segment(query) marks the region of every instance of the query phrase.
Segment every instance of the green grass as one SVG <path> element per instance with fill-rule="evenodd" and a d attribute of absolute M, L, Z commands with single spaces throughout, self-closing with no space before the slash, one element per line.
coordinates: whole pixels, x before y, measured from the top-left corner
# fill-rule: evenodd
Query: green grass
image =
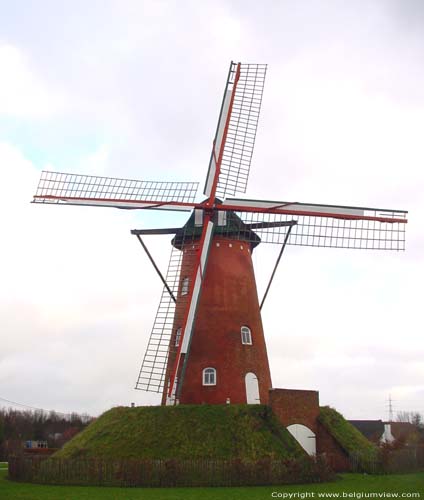
<path fill-rule="evenodd" d="M 319 421 L 333 437 L 344 450 L 349 454 L 358 454 L 368 458 L 376 458 L 378 454 L 378 448 L 372 443 L 358 430 L 351 424 L 338 412 L 334 409 L 326 406 L 320 408 Z"/>
<path fill-rule="evenodd" d="M 374 476 L 358 474 L 343 474 L 340 480 L 332 483 L 282 486 L 227 488 L 156 488 L 122 488 L 63 486 L 51 486 L 16 483 L 6 480 L 6 471 L 0 471 L 0 499 L 29 500 L 78 500 L 82 499 L 129 500 L 241 500 L 258 500 L 271 499 L 271 492 L 286 493 L 314 493 L 314 498 L 319 498 L 318 493 L 360 493 L 371 492 L 412 493 L 419 492 L 424 499 L 424 473 L 386 476 Z"/>
<path fill-rule="evenodd" d="M 279 422 L 268 407 L 260 405 L 178 405 L 180 406 L 122 407 L 114 408 L 106 412 L 64 446 L 65 447 L 54 455 L 61 458 L 76 458 L 80 457 L 114 459 L 127 458 L 166 459 L 177 458 L 181 459 L 212 458 L 220 459 L 241 458 L 248 460 L 256 460 L 264 457 L 283 458 L 303 456 L 304 452 L 293 437 Z"/>

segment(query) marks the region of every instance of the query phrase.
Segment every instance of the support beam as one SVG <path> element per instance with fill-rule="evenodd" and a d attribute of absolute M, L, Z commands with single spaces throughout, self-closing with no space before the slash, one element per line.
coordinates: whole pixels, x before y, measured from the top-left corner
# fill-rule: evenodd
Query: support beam
<path fill-rule="evenodd" d="M 154 260 L 142 239 L 139 233 L 134 233 L 132 230 L 132 234 L 135 234 L 146 253 L 152 264 L 159 276 L 164 285 L 171 297 L 175 304 L 176 300 L 176 299 L 172 291 L 166 281 L 164 277 L 157 266 Z"/>
<path fill-rule="evenodd" d="M 262 309 L 263 305 L 268 293 L 274 277 L 277 268 L 279 264 L 281 258 L 289 237 L 292 227 L 298 223 L 296 221 L 292 221 L 289 228 L 288 229 L 281 249 L 275 265 L 263 298 L 260 305 L 260 310 Z"/>
<path fill-rule="evenodd" d="M 175 234 L 178 232 L 179 228 L 157 228 L 155 229 L 135 229 L 131 230 L 131 234 L 136 235 L 162 235 Z"/>

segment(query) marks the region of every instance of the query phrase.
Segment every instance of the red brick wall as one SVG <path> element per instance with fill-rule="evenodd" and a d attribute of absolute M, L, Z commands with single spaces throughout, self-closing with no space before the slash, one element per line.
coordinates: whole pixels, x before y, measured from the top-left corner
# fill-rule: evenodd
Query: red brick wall
<path fill-rule="evenodd" d="M 269 403 L 274 413 L 285 427 L 294 424 L 303 424 L 317 434 L 317 419 L 319 415 L 319 391 L 280 389 L 271 389 L 269 393 Z"/>
<path fill-rule="evenodd" d="M 317 421 L 317 454 L 324 454 L 327 462 L 332 469 L 336 472 L 347 472 L 351 470 L 350 462 L 347 454 L 325 428 Z"/>
<path fill-rule="evenodd" d="M 211 245 L 202 293 L 200 299 L 184 378 L 179 399 L 181 404 L 225 404 L 228 397 L 233 404 L 246 403 L 245 375 L 251 371 L 257 376 L 261 403 L 267 405 L 269 390 L 272 386 L 270 373 L 253 267 L 250 244 L 242 240 L 232 240 L 215 235 Z M 211 366 L 217 370 L 217 382 L 215 386 L 202 386 L 202 370 Z M 179 328 L 189 303 L 180 302 L 180 296 L 177 301 L 174 330 Z M 252 338 L 252 345 L 243 345 L 241 341 L 241 326 L 250 327 Z M 184 254 L 181 277 L 188 273 L 185 268 L 192 268 L 193 253 Z M 167 377 L 176 357 L 170 355 L 168 364 Z"/>
<path fill-rule="evenodd" d="M 320 412 L 319 405 L 319 393 L 316 391 L 283 389 L 271 389 L 269 395 L 269 404 L 274 413 L 285 427 L 294 424 L 300 424 L 304 425 L 313 431 L 316 435 L 316 451 L 318 455 L 324 454 L 329 465 L 335 472 L 344 472 L 352 470 L 347 454 L 323 426 L 319 423 L 318 418 Z"/>

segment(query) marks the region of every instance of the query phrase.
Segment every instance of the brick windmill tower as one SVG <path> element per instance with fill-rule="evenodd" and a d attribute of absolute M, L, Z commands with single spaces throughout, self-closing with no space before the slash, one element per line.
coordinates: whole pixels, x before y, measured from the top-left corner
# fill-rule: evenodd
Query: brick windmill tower
<path fill-rule="evenodd" d="M 231 63 L 227 79 L 203 193 L 205 201 L 195 202 L 197 183 L 150 182 L 49 172 L 43 172 L 33 201 L 39 203 L 70 204 L 135 209 L 178 210 L 193 212 L 183 228 L 169 228 L 133 230 L 149 257 L 164 284 L 163 291 L 152 331 L 135 388 L 162 393 L 162 404 L 191 403 L 267 403 L 269 390 L 272 386 L 260 310 L 286 244 L 317 247 L 391 250 L 404 250 L 406 211 L 291 202 L 229 198 L 246 190 L 262 98 L 267 65 Z M 252 251 L 261 243 L 282 245 L 264 297 L 259 304 L 252 262 Z M 161 273 L 141 236 L 172 234 L 170 260 L 165 276 Z"/>

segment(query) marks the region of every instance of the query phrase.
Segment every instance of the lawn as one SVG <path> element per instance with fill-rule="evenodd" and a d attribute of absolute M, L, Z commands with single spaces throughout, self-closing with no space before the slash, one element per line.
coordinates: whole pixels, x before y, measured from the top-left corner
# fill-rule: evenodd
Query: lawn
<path fill-rule="evenodd" d="M 325 498 L 323 494 L 328 493 L 340 493 L 340 499 L 343 493 L 357 493 L 349 498 L 360 499 L 362 493 L 398 493 L 400 498 L 401 493 L 419 493 L 421 496 L 409 496 L 403 498 L 419 498 L 424 499 L 424 473 L 383 476 L 374 476 L 359 474 L 342 474 L 340 480 L 330 483 L 309 485 L 258 487 L 223 488 L 169 488 L 165 489 L 141 488 L 112 488 L 72 486 L 50 486 L 16 483 L 6 480 L 7 472 L 3 469 L 0 473 L 0 498 L 18 500 L 22 499 L 33 500 L 74 500 L 87 499 L 134 500 L 138 499 L 147 500 L 257 500 L 276 498 L 284 498 L 288 500 L 307 498 Z M 289 497 L 288 493 L 298 493 Z M 306 498 L 305 493 L 310 493 Z"/>

